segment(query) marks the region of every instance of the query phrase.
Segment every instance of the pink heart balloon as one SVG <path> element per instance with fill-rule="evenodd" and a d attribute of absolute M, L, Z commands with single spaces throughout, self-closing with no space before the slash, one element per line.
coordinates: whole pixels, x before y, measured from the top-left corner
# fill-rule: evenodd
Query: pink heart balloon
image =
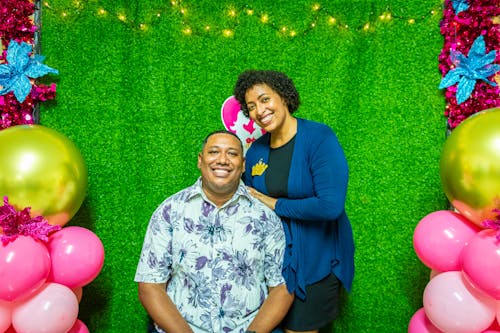
<path fill-rule="evenodd" d="M 258 126 L 252 119 L 246 117 L 241 110 L 241 106 L 234 96 L 230 96 L 223 102 L 221 110 L 221 116 L 224 127 L 238 136 L 244 145 L 244 150 L 246 151 L 254 141 L 264 134 L 266 132 Z"/>

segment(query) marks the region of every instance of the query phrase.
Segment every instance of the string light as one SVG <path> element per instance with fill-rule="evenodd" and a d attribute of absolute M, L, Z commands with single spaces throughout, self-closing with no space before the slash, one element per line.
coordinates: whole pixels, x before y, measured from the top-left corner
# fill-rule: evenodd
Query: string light
<path fill-rule="evenodd" d="M 228 29 L 224 29 L 223 32 L 222 31 L 224 37 L 231 37 L 235 34 L 234 33 L 232 30 Z"/>
<path fill-rule="evenodd" d="M 117 14 L 118 19 L 123 22 L 126 22 L 127 20 L 126 16 L 123 14 Z"/>
<path fill-rule="evenodd" d="M 259 22 L 278 32 L 281 37 L 295 37 L 299 35 L 304 36 L 309 32 L 313 30 L 320 24 L 326 24 L 334 33 L 335 29 L 343 31 L 360 32 L 374 32 L 379 25 L 384 22 L 389 22 L 396 19 L 400 20 L 409 25 L 414 25 L 417 23 L 437 14 L 440 10 L 432 9 L 425 15 L 418 16 L 418 19 L 414 17 L 408 17 L 394 16 L 393 11 L 388 8 L 385 11 L 374 16 L 380 24 L 373 20 L 364 23 L 357 27 L 351 28 L 347 22 L 339 21 L 338 15 L 334 15 L 325 7 L 319 3 L 311 3 L 310 9 L 312 16 L 305 29 L 299 32 L 279 23 L 275 18 L 271 21 L 269 14 L 262 10 L 255 8 L 249 4 L 242 5 L 241 7 L 232 7 L 226 10 L 226 16 L 235 19 L 230 28 L 226 26 L 224 28 L 189 19 L 188 14 L 188 6 L 184 0 L 171 0 L 165 5 L 180 17 L 180 30 L 184 35 L 201 34 L 206 34 L 213 31 L 221 33 L 225 37 L 233 37 L 240 21 L 236 20 L 239 12 L 245 13 L 247 17 L 257 16 Z M 85 4 L 87 10 L 93 7 L 98 16 L 103 17 L 107 15 L 109 11 L 102 2 L 102 0 L 84 1 L 80 0 L 72 0 L 69 2 L 72 8 L 57 9 L 52 7 L 50 0 L 42 2 L 44 7 L 55 13 L 59 12 L 60 15 L 65 18 L 71 15 L 79 15 L 83 10 Z M 123 10 L 115 14 L 118 21 L 127 25 L 132 29 L 136 29 L 142 31 L 149 31 L 158 21 L 168 9 L 164 8 L 152 14 L 150 19 L 145 18 L 145 22 L 137 22 L 128 17 Z M 302 21 L 298 17 L 296 21 Z"/>
<path fill-rule="evenodd" d="M 329 18 L 328 16 L 328 24 L 331 25 L 335 25 L 337 21 L 334 17 L 330 16 Z"/>

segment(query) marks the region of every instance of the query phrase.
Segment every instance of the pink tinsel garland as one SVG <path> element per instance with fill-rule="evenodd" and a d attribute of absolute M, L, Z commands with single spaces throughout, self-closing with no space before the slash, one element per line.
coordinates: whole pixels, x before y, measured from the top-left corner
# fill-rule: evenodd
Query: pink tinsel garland
<path fill-rule="evenodd" d="M 453 66 L 450 56 L 450 49 L 459 51 L 464 54 L 468 54 L 469 49 L 474 41 L 479 35 L 483 35 L 486 45 L 487 52 L 494 50 L 497 51 L 495 63 L 499 63 L 500 57 L 500 25 L 497 20 L 500 19 L 500 0 L 473 0 L 469 1 L 469 8 L 455 15 L 451 0 L 446 0 L 441 23 L 441 33 L 444 37 L 444 45 L 441 53 L 439 56 L 439 70 L 444 76 Z M 458 105 L 456 101 L 456 85 L 448 87 L 445 92 L 446 106 L 445 115 L 448 119 L 449 128 L 453 129 L 469 116 L 477 112 L 487 109 L 500 106 L 500 92 L 499 87 L 490 85 L 482 81 L 478 81 L 470 97 L 463 103 Z"/>
<path fill-rule="evenodd" d="M 0 41 L 4 50 L 0 55 L 0 64 L 6 62 L 6 50 L 11 40 L 19 42 L 24 42 L 33 45 L 35 40 L 34 35 L 38 29 L 33 20 L 33 16 L 37 7 L 31 0 L 0 0 Z M 47 100 L 55 98 L 56 85 L 52 84 L 49 86 L 34 82 L 30 94 L 23 103 L 19 103 L 12 92 L 0 96 L 0 130 L 16 125 L 27 124 L 33 124 L 34 120 L 33 116 L 34 106 L 39 102 L 43 102 Z"/>

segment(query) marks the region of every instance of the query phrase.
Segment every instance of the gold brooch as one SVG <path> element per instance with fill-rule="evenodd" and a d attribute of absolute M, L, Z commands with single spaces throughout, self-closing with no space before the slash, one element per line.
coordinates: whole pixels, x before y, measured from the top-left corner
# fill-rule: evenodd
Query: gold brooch
<path fill-rule="evenodd" d="M 252 167 L 252 176 L 261 176 L 268 167 L 268 165 L 264 163 L 263 162 L 261 158 L 258 163 L 253 166 Z"/>

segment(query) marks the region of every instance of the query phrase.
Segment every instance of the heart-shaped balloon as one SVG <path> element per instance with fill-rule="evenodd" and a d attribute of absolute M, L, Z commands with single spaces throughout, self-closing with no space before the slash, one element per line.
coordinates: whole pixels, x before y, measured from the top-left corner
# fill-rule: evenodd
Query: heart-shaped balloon
<path fill-rule="evenodd" d="M 252 143 L 266 132 L 261 128 L 251 119 L 246 117 L 242 112 L 240 104 L 234 96 L 230 96 L 223 102 L 221 110 L 221 118 L 225 129 L 234 133 L 239 137 L 243 144 L 244 148 L 244 152 L 246 152 Z"/>

